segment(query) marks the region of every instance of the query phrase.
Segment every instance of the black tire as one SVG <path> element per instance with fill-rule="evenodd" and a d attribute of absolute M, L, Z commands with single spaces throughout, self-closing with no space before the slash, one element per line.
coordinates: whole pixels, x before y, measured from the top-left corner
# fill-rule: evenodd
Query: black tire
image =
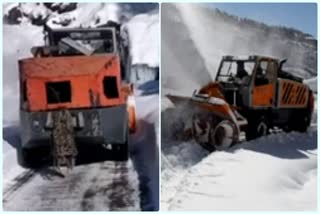
<path fill-rule="evenodd" d="M 285 132 L 297 131 L 300 132 L 306 132 L 311 122 L 311 117 L 312 115 L 309 109 L 308 108 L 304 110 L 293 111 L 290 117 L 290 119 L 287 125 L 284 129 Z"/>
<path fill-rule="evenodd" d="M 116 152 L 115 153 L 117 162 L 118 161 L 128 161 L 129 157 L 128 141 L 123 144 L 121 145 L 116 145 L 115 148 Z"/>
<path fill-rule="evenodd" d="M 310 126 L 311 120 L 311 114 L 307 112 L 304 113 L 300 115 L 298 121 L 300 122 L 295 122 L 296 126 L 294 130 L 298 131 L 299 132 L 306 132 L 309 126 Z"/>
<path fill-rule="evenodd" d="M 113 150 L 115 156 L 115 160 L 118 161 L 128 161 L 129 157 L 129 145 L 128 143 L 129 139 L 129 135 L 127 132 L 126 141 L 122 144 L 114 145 Z M 128 129 L 129 131 L 129 128 Z"/>
<path fill-rule="evenodd" d="M 37 166 L 38 160 L 37 162 L 37 157 L 34 150 L 32 149 L 27 149 L 20 147 L 18 147 L 17 150 L 17 156 L 18 164 L 23 167 L 26 168 L 34 168 Z"/>
<path fill-rule="evenodd" d="M 25 153 L 25 149 L 23 149 L 20 147 L 18 147 L 17 150 L 17 160 L 19 165 L 25 168 L 28 168 L 28 158 L 27 158 L 28 156 L 26 152 Z"/>
<path fill-rule="evenodd" d="M 269 129 L 270 127 L 268 122 L 264 116 L 263 116 L 256 120 L 254 119 L 252 119 L 248 121 L 248 125 L 246 131 L 246 139 L 247 141 L 255 139 L 269 134 Z"/>

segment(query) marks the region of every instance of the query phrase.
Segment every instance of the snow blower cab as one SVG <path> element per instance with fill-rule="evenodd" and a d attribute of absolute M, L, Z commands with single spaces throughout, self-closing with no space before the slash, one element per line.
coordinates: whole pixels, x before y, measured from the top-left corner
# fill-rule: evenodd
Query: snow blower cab
<path fill-rule="evenodd" d="M 128 160 L 128 132 L 134 132 L 136 126 L 135 105 L 133 95 L 133 86 L 126 80 L 130 75 L 130 65 L 129 48 L 120 36 L 119 26 L 109 25 L 97 28 L 84 28 L 70 29 L 66 28 L 58 29 L 45 28 L 45 37 L 46 45 L 42 47 L 32 47 L 33 58 L 19 60 L 20 88 L 20 115 L 22 147 L 18 152 L 18 158 L 23 166 L 35 160 L 35 152 L 37 148 L 50 146 L 53 159 L 55 165 L 73 165 L 77 154 L 77 144 L 85 143 L 90 144 L 100 144 L 104 147 L 110 148 L 115 154 L 115 160 Z"/>
<path fill-rule="evenodd" d="M 292 130 L 305 132 L 310 125 L 314 102 L 313 94 L 309 87 L 303 83 L 302 79 L 293 75 L 289 72 L 283 70 L 283 65 L 286 61 L 269 57 L 259 56 L 238 57 L 232 56 L 224 56 L 221 61 L 216 77 L 215 81 L 208 84 L 200 89 L 195 91 L 191 98 L 171 95 L 166 96 L 176 105 L 184 106 L 182 120 L 186 121 L 191 120 L 182 126 L 184 130 L 180 130 L 184 136 L 192 137 L 201 144 L 210 150 L 227 148 L 240 141 L 240 133 L 245 132 L 247 141 L 268 134 L 271 129 L 275 127 L 288 131 Z"/>

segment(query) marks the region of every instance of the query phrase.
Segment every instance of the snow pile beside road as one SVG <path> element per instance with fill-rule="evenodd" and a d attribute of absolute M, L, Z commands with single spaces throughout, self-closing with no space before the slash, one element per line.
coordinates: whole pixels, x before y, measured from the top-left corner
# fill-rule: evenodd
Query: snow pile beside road
<path fill-rule="evenodd" d="M 159 65 L 159 16 L 156 10 L 155 13 L 137 15 L 131 18 L 127 23 L 125 27 L 127 27 L 130 37 L 131 48 L 132 58 L 132 64 L 146 64 L 152 67 L 158 67 Z"/>
<path fill-rule="evenodd" d="M 10 124 L 18 121 L 19 103 L 18 60 L 24 58 L 31 57 L 31 53 L 30 50 L 32 46 L 36 46 L 43 45 L 43 37 L 42 28 L 36 26 L 28 25 L 4 25 L 3 28 L 3 78 L 3 112 L 4 110 L 3 119 L 3 125 Z"/>
<path fill-rule="evenodd" d="M 313 77 L 315 78 L 312 78 L 304 80 L 304 83 L 308 85 L 309 85 L 310 88 L 313 92 L 317 92 L 317 77 Z"/>
<path fill-rule="evenodd" d="M 92 27 L 106 23 L 110 21 L 120 22 L 120 7 L 116 4 L 110 4 L 98 3 L 94 4 L 90 3 L 79 3 L 76 10 L 75 10 L 61 14 L 52 14 L 47 23 L 50 26 L 54 28 L 55 27 L 67 26 L 70 27 L 80 27 L 78 26 L 87 27 Z"/>
<path fill-rule="evenodd" d="M 287 134 L 283 133 L 269 136 L 245 143 L 236 148 L 226 152 L 216 152 L 205 158 L 198 164 L 188 170 L 175 188 L 179 190 L 168 200 L 167 209 L 172 210 L 283 210 L 317 210 L 317 130 L 312 128 L 307 134 L 293 133 Z"/>

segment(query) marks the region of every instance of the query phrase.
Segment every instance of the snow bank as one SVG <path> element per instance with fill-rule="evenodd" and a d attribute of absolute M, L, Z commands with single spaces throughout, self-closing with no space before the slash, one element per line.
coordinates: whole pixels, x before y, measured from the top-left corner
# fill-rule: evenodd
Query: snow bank
<path fill-rule="evenodd" d="M 169 203 L 168 210 L 265 210 L 271 210 L 275 211 L 282 210 L 313 210 L 317 209 L 317 130 L 313 129 L 307 134 L 293 133 L 272 135 L 245 143 L 242 145 L 227 152 L 217 152 L 212 154 L 190 169 L 182 181 L 178 186 L 179 190 Z"/>
<path fill-rule="evenodd" d="M 76 10 L 61 14 L 53 14 L 49 19 L 47 23 L 50 26 L 54 28 L 57 27 L 61 27 L 61 25 L 66 25 L 69 27 L 80 27 L 78 26 L 87 27 L 92 27 L 106 23 L 110 20 L 116 22 L 120 22 L 120 8 L 118 4 L 114 4 L 96 3 L 95 4 L 89 3 L 79 3 Z"/>
<path fill-rule="evenodd" d="M 159 29 L 160 31 L 159 24 L 159 16 L 157 12 L 154 13 L 137 15 L 131 18 L 129 22 L 126 24 L 130 37 L 131 48 L 132 60 L 132 64 L 147 64 L 152 67 L 159 67 Z"/>
<path fill-rule="evenodd" d="M 30 50 L 32 46 L 43 45 L 43 37 L 42 28 L 40 27 L 28 25 L 16 26 L 18 25 L 4 25 L 3 28 L 3 80 L 3 110 L 5 113 L 3 116 L 3 121 L 4 125 L 14 122 L 18 120 L 19 99 L 18 64 L 18 60 L 24 58 L 31 57 L 31 53 Z"/>
<path fill-rule="evenodd" d="M 304 80 L 304 83 L 308 85 L 309 85 L 310 88 L 313 92 L 317 92 L 317 77 L 315 77 L 308 79 Z"/>

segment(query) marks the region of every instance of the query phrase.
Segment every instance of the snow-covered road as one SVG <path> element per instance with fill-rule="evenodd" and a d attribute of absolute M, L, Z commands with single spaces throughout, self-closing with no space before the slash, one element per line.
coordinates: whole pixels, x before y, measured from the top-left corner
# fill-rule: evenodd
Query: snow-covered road
<path fill-rule="evenodd" d="M 77 166 L 64 177 L 51 168 L 45 167 L 35 170 L 23 169 L 17 164 L 15 146 L 19 145 L 19 127 L 15 126 L 5 127 L 3 131 L 4 141 L 3 178 L 3 202 L 4 210 L 11 211 L 100 211 L 117 210 L 121 211 L 156 210 L 159 208 L 159 173 L 158 140 L 158 95 L 149 95 L 151 96 L 136 97 L 138 124 L 138 129 L 136 134 L 130 136 L 130 161 L 124 162 L 102 161 L 107 159 L 108 155 L 108 151 L 97 153 L 96 149 L 102 149 L 104 148 L 86 147 L 80 150 L 80 161 L 84 164 Z M 95 151 L 95 157 L 88 159 L 87 155 L 81 157 L 81 151 L 91 152 Z"/>
<path fill-rule="evenodd" d="M 11 179 L 9 183 L 4 183 L 5 188 L 3 195 L 3 202 L 4 210 L 11 211 L 85 211 L 99 210 L 101 211 L 116 210 L 140 210 L 139 201 L 139 197 L 138 182 L 136 173 L 132 166 L 132 162 L 117 162 L 105 161 L 107 162 L 98 163 L 82 166 L 78 166 L 65 177 L 60 177 L 58 173 L 48 168 L 37 170 L 39 171 L 28 170 L 24 170 L 17 176 Z"/>

